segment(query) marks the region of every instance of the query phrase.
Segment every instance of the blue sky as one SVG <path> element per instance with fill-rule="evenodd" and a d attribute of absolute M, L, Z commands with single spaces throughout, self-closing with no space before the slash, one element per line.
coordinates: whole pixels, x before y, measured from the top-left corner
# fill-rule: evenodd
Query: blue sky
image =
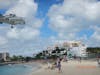
<path fill-rule="evenodd" d="M 62 0 L 57 1 L 55 0 L 36 0 L 34 1 L 39 4 L 38 5 L 37 17 L 42 18 L 44 19 L 44 17 L 46 21 L 43 22 L 43 27 L 42 25 L 41 32 L 42 32 L 41 35 L 42 36 L 46 38 L 50 37 L 52 35 L 56 35 L 56 32 L 51 30 L 48 26 L 48 17 L 46 16 L 50 8 L 53 4 L 60 4 L 64 1 Z"/>
<path fill-rule="evenodd" d="M 15 14 L 19 17 L 24 17 L 26 22 L 26 25 L 22 26 L 21 25 L 17 25 L 13 28 L 15 29 L 10 29 L 10 25 L 6 24 L 0 24 L 0 52 L 8 52 L 13 55 L 13 54 L 20 55 L 32 55 L 32 54 L 45 49 L 50 46 L 52 46 L 56 44 L 61 41 L 63 42 L 68 41 L 80 41 L 88 46 L 95 47 L 96 47 L 100 46 L 100 22 L 99 20 L 100 18 L 99 12 L 100 13 L 99 7 L 100 9 L 100 4 L 99 0 L 58 0 L 1 0 L 0 3 L 0 13 L 4 15 L 9 15 L 10 13 Z"/>

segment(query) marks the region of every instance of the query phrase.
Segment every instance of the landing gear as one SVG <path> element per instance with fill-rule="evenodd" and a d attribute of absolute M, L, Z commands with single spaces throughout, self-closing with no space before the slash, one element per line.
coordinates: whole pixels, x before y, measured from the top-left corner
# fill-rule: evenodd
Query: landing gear
<path fill-rule="evenodd" d="M 12 26 L 11 24 L 11 28 L 14 28 L 13 24 Z"/>

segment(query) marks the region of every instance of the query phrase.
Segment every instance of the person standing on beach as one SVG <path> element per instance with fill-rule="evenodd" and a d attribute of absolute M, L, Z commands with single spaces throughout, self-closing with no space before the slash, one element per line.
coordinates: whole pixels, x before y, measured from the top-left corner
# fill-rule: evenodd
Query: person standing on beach
<path fill-rule="evenodd" d="M 65 55 L 64 54 L 63 60 L 64 62 L 68 62 L 68 57 Z"/>
<path fill-rule="evenodd" d="M 97 60 L 98 65 L 100 68 L 100 57 L 98 55 Z"/>
<path fill-rule="evenodd" d="M 59 74 L 61 71 L 62 73 L 61 64 L 61 60 L 63 59 L 58 58 L 57 62 L 57 66 Z"/>
<path fill-rule="evenodd" d="M 81 55 L 79 58 L 80 64 L 82 60 L 82 59 Z"/>

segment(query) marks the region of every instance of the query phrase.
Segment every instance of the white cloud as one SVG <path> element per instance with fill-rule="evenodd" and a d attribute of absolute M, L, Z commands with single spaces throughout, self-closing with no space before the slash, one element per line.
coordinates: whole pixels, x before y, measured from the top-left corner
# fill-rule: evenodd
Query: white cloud
<path fill-rule="evenodd" d="M 30 40 L 35 38 L 39 36 L 40 32 L 38 30 L 26 27 L 26 28 L 21 29 L 17 29 L 15 28 L 9 31 L 8 30 L 7 36 L 10 38 L 15 39 L 19 39 L 23 40 L 21 39 L 26 40 Z"/>
<path fill-rule="evenodd" d="M 10 8 L 10 7 L 15 5 L 19 0 L 0 0 L 0 9 L 5 9 Z"/>
<path fill-rule="evenodd" d="M 34 0 L 19 0 L 19 2 L 13 7 L 9 9 L 6 13 L 7 14 L 11 14 L 9 13 L 15 14 L 20 17 L 26 17 L 31 16 L 35 14 L 37 9 L 37 4 L 32 1 Z"/>
<path fill-rule="evenodd" d="M 100 46 L 100 27 L 96 26 L 93 27 L 93 28 L 95 32 L 93 34 L 91 37 L 91 41 L 94 41 L 95 45 L 97 41 L 98 44 L 99 43 Z"/>
<path fill-rule="evenodd" d="M 95 32 L 92 36 L 92 38 L 99 42 L 100 40 L 100 30 L 97 32 L 96 30 Z"/>
<path fill-rule="evenodd" d="M 8 40 L 4 37 L 0 36 L 0 46 L 4 45 L 8 43 Z"/>
<path fill-rule="evenodd" d="M 59 4 L 59 5 L 56 4 L 51 7 L 48 13 L 49 21 L 49 25 L 51 28 L 52 29 L 56 31 L 57 33 L 58 31 L 58 36 L 62 37 L 61 38 L 62 40 L 64 36 L 65 38 L 70 40 L 71 39 L 75 39 L 79 38 L 76 34 L 82 30 L 90 28 L 91 26 L 95 27 L 93 26 L 98 26 L 100 29 L 100 20 L 99 22 L 100 17 L 99 12 L 100 14 L 100 9 L 99 11 L 100 6 L 100 2 L 99 2 L 96 0 L 91 0 L 93 1 L 89 0 L 64 0 L 63 4 Z M 99 34 L 96 31 L 95 35 Z M 99 38 L 98 36 L 94 38 Z"/>

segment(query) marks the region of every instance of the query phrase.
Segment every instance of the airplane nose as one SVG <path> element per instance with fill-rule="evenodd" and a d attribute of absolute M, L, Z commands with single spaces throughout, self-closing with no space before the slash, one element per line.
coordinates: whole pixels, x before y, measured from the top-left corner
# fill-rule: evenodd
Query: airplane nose
<path fill-rule="evenodd" d="M 12 26 L 11 24 L 11 28 L 14 28 L 13 24 Z"/>
<path fill-rule="evenodd" d="M 24 23 L 22 24 L 25 24 L 25 20 Z"/>

